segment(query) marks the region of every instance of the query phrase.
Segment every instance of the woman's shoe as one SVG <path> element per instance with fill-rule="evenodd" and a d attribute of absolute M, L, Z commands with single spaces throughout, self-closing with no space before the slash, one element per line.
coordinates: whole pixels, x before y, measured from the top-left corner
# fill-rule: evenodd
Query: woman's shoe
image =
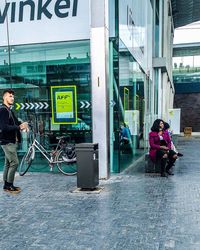
<path fill-rule="evenodd" d="M 161 177 L 168 177 L 166 173 L 161 173 Z"/>
<path fill-rule="evenodd" d="M 177 155 L 177 156 L 182 157 L 184 155 L 178 152 Z"/>
<path fill-rule="evenodd" d="M 169 170 L 168 170 L 165 172 L 169 175 L 174 175 L 174 173 Z"/>

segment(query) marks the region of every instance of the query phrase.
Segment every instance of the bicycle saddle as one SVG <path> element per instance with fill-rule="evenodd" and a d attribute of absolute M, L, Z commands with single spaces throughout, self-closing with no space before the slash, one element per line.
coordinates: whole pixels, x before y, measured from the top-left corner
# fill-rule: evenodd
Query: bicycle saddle
<path fill-rule="evenodd" d="M 71 138 L 68 136 L 59 136 L 57 137 L 56 138 L 56 139 L 61 140 L 69 140 Z"/>

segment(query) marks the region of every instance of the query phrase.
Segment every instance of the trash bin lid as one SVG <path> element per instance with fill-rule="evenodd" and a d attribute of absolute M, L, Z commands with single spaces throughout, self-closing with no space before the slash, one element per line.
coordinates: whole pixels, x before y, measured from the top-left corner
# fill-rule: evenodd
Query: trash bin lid
<path fill-rule="evenodd" d="M 76 144 L 76 149 L 91 149 L 95 150 L 98 149 L 98 143 L 78 143 L 80 144 Z"/>

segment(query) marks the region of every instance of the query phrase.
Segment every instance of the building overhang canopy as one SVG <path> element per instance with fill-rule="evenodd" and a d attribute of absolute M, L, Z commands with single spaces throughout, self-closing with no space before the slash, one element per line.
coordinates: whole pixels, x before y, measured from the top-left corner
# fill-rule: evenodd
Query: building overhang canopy
<path fill-rule="evenodd" d="M 194 22 L 199 21 L 200 21 L 200 0 L 171 0 L 172 10 L 173 20 L 174 24 L 174 28 L 176 28 L 187 25 Z"/>
<path fill-rule="evenodd" d="M 173 47 L 173 57 L 177 57 L 192 56 L 199 56 L 200 54 L 200 43 L 188 43 L 186 44 L 174 44 Z"/>

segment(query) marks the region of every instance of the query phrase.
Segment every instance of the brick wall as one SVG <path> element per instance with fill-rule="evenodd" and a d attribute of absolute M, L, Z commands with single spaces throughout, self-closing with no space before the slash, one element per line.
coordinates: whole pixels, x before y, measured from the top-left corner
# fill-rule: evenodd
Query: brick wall
<path fill-rule="evenodd" d="M 185 126 L 186 127 L 192 127 L 192 131 L 195 132 L 200 132 L 200 93 L 191 93 L 187 94 L 177 94 L 175 95 L 174 104 L 174 108 L 180 108 L 181 110 L 181 132 L 183 132 Z"/>

